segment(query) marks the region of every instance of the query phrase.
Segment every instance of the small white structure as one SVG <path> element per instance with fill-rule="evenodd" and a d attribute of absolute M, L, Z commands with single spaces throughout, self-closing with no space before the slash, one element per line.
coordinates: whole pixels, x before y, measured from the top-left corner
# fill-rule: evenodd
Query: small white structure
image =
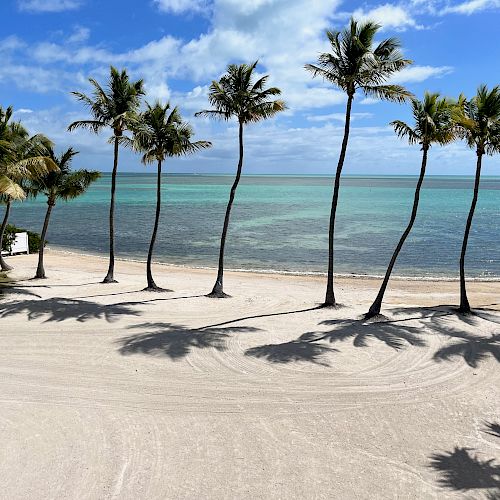
<path fill-rule="evenodd" d="M 23 232 L 21 233 L 16 233 L 16 237 L 11 247 L 10 255 L 22 253 L 30 254 L 29 253 L 28 232 Z"/>

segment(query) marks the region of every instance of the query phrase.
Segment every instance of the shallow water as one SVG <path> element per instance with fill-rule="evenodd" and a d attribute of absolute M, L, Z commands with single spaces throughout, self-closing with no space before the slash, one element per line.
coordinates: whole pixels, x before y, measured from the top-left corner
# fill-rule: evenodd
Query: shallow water
<path fill-rule="evenodd" d="M 247 176 L 242 178 L 233 209 L 226 249 L 226 268 L 233 268 L 301 272 L 326 272 L 327 235 L 332 186 L 332 178 L 313 176 Z M 337 219 L 335 272 L 373 275 L 383 273 L 396 243 L 408 221 L 417 177 L 405 176 L 363 177 L 345 176 L 342 182 Z M 192 266 L 216 267 L 220 234 L 232 176 L 164 175 L 163 180 L 163 201 L 161 225 L 158 236 L 155 257 L 156 261 Z M 473 177 L 429 177 L 424 184 L 417 221 L 396 265 L 395 275 L 457 277 L 461 241 L 472 194 Z M 110 175 L 104 175 L 84 196 L 68 203 L 60 202 L 54 210 L 48 237 L 50 246 L 99 253 L 107 253 L 107 227 Z M 117 190 L 116 225 L 116 256 L 145 260 L 155 211 L 155 176 L 151 174 L 119 174 Z M 500 176 L 483 179 L 467 253 L 467 274 L 472 277 L 500 277 Z M 46 206 L 43 199 L 15 204 L 10 222 L 40 232 Z"/>

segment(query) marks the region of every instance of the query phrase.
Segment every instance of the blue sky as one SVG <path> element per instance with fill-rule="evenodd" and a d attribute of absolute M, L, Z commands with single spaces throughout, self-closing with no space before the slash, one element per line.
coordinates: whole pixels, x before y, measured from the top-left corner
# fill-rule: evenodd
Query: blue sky
<path fill-rule="evenodd" d="M 172 160 L 167 168 L 175 172 L 234 172 L 237 153 L 237 132 L 234 123 L 215 123 L 192 115 L 207 106 L 206 93 L 211 80 L 220 77 L 228 63 L 260 61 L 259 74 L 269 74 L 271 84 L 281 88 L 289 109 L 278 118 L 246 128 L 245 173 L 299 173 L 330 174 L 334 172 L 342 134 L 345 96 L 326 82 L 311 79 L 303 66 L 328 49 L 324 33 L 326 28 L 342 28 L 351 16 L 374 19 L 384 26 L 378 39 L 396 35 L 401 41 L 405 55 L 415 63 L 393 79 L 421 97 L 425 90 L 437 91 L 455 98 L 461 91 L 470 97 L 481 82 L 491 86 L 500 83 L 498 29 L 500 18 L 500 0 L 415 0 L 396 2 L 369 2 L 324 0 L 1 0 L 0 17 L 4 20 L 0 37 L 0 105 L 14 105 L 17 117 L 33 132 L 46 133 L 60 150 L 71 145 L 81 152 L 75 165 L 109 171 L 112 161 L 107 132 L 98 137 L 85 132 L 68 133 L 65 128 L 72 120 L 87 118 L 86 111 L 69 93 L 73 90 L 89 92 L 88 76 L 105 83 L 110 65 L 128 69 L 132 78 L 144 78 L 149 102 L 158 98 L 179 106 L 184 117 L 192 123 L 198 139 L 212 140 L 214 148 L 195 157 Z M 360 94 L 355 101 L 351 137 L 345 168 L 347 174 L 410 174 L 418 172 L 420 152 L 395 137 L 388 123 L 394 119 L 411 120 L 408 106 L 365 100 Z M 429 174 L 473 174 L 475 155 L 460 142 L 444 148 L 434 147 L 430 157 Z M 121 171 L 144 171 L 137 156 L 127 151 L 121 155 Z M 500 160 L 498 156 L 485 160 L 485 175 L 500 175 Z"/>

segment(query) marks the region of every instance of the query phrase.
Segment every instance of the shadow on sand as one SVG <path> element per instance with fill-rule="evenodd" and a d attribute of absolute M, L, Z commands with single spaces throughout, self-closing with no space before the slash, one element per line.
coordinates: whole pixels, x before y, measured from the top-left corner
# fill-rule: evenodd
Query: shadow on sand
<path fill-rule="evenodd" d="M 500 439 L 500 425 L 499 423 L 491 422 L 485 422 L 485 427 L 484 431 L 485 433 Z"/>
<path fill-rule="evenodd" d="M 270 344 L 254 347 L 246 350 L 244 355 L 259 358 L 263 358 L 273 363 L 284 364 L 292 362 L 303 361 L 310 362 L 324 366 L 330 366 L 328 362 L 323 359 L 323 356 L 331 352 L 338 352 L 338 350 L 330 347 L 312 342 L 306 338 L 308 334 L 306 333 L 296 340 L 279 344 Z"/>
<path fill-rule="evenodd" d="M 434 333 L 444 335 L 450 339 L 451 343 L 439 349 L 434 355 L 435 361 L 449 361 L 461 356 L 470 367 L 477 368 L 481 362 L 492 356 L 500 363 L 500 332 L 488 336 L 464 331 L 456 326 L 457 321 L 467 327 L 473 327 L 475 332 L 479 332 L 483 322 L 496 324 L 500 325 L 500 312 L 494 309 L 482 308 L 475 309 L 473 314 L 467 315 L 458 314 L 455 309 L 448 306 L 437 306 L 424 308 L 403 308 L 393 309 L 394 316 L 411 314 L 412 319 L 418 319 Z M 456 318 L 455 324 L 451 325 L 449 319 Z M 397 319 L 393 321 L 402 321 Z"/>
<path fill-rule="evenodd" d="M 41 296 L 29 290 L 22 287 L 14 286 L 10 286 L 6 287 L 4 286 L 0 286 L 0 301 L 7 298 L 11 296 L 15 296 L 34 297 L 41 298 Z"/>
<path fill-rule="evenodd" d="M 274 363 L 287 363 L 299 361 L 307 361 L 328 366 L 323 356 L 336 350 L 324 345 L 324 342 L 333 343 L 351 340 L 355 347 L 369 347 L 372 341 L 378 341 L 396 350 L 400 350 L 409 347 L 424 347 L 428 344 L 424 338 L 437 333 L 450 339 L 450 343 L 439 349 L 433 356 L 434 361 L 449 361 L 460 356 L 470 367 L 477 368 L 479 364 L 490 356 L 500 362 L 500 333 L 488 336 L 467 332 L 466 328 L 474 327 L 476 331 L 480 330 L 481 322 L 500 324 L 500 312 L 492 309 L 482 308 L 476 309 L 475 314 L 463 316 L 450 306 L 442 305 L 433 307 L 411 308 L 395 308 L 391 310 L 393 318 L 380 317 L 373 321 L 357 320 L 326 320 L 319 324 L 333 327 L 330 331 L 306 332 L 295 340 L 279 344 L 270 344 L 254 347 L 245 351 L 246 355 L 265 359 Z M 405 325 L 409 321 L 417 322 L 418 326 Z M 234 320 L 220 324 L 226 324 L 238 321 Z M 313 308 L 293 312 L 304 312 Z M 459 327 L 462 322 L 464 329 Z"/>
<path fill-rule="evenodd" d="M 45 318 L 45 322 L 61 322 L 66 320 L 73 319 L 79 322 L 84 322 L 93 319 L 104 319 L 109 322 L 115 321 L 121 316 L 139 316 L 140 313 L 127 306 L 118 304 L 104 305 L 95 302 L 55 297 L 54 298 L 39 300 L 22 300 L 3 303 L 0 312 L 0 318 L 5 318 L 21 314 L 26 314 L 29 321 L 33 320 Z"/>
<path fill-rule="evenodd" d="M 434 469 L 440 473 L 439 485 L 445 488 L 463 492 L 480 489 L 489 489 L 490 498 L 500 498 L 500 464 L 495 459 L 483 460 L 478 457 L 474 450 L 469 448 L 465 448 L 455 447 L 454 451 L 433 454 L 430 458 L 430 467 Z"/>
<path fill-rule="evenodd" d="M 259 328 L 249 327 L 208 327 L 197 329 L 191 329 L 181 325 L 163 322 L 154 323 L 149 322 L 136 325 L 129 328 L 146 330 L 146 332 L 136 334 L 120 339 L 117 343 L 121 344 L 119 351 L 122 355 L 127 355 L 140 353 L 149 355 L 169 357 L 173 360 L 181 359 L 188 355 L 192 349 L 200 349 L 213 348 L 219 351 L 226 350 L 226 340 L 234 333 L 249 333 L 259 331 Z"/>
<path fill-rule="evenodd" d="M 500 499 L 500 463 L 493 459 L 482 460 L 473 449 L 462 447 L 455 447 L 453 451 L 447 452 L 436 453 L 430 456 L 430 462 L 429 466 L 440 473 L 440 477 L 438 483 L 444 488 L 464 492 L 469 492 L 472 490 L 488 490 L 484 492 L 487 499 Z M 500 439 L 500 425 L 497 423 L 492 423 L 486 422 L 484 432 Z"/>
<path fill-rule="evenodd" d="M 247 350 L 244 355 L 264 358 L 273 363 L 288 363 L 298 361 L 305 361 L 328 366 L 328 362 L 322 358 L 325 354 L 339 351 L 322 343 L 324 342 L 333 343 L 352 339 L 355 347 L 368 347 L 370 339 L 377 339 L 394 349 L 399 350 L 408 345 L 419 346 L 426 346 L 425 342 L 420 336 L 420 332 L 418 328 L 379 322 L 368 324 L 361 321 L 335 320 L 328 320 L 321 323 L 335 327 L 331 331 L 323 332 L 307 332 L 303 334 L 296 340 L 280 344 L 272 344 L 254 347 Z"/>

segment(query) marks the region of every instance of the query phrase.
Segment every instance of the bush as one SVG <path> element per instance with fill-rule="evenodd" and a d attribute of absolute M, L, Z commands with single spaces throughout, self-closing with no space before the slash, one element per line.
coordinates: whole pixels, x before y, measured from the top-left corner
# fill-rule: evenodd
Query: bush
<path fill-rule="evenodd" d="M 15 233 L 26 232 L 28 233 L 29 251 L 31 253 L 37 253 L 39 250 L 41 241 L 40 236 L 38 233 L 19 228 L 9 223 L 6 227 L 2 244 L 2 250 L 10 252 L 12 244 L 14 243 L 15 237 Z M 45 244 L 46 246 L 47 242 L 46 240 Z"/>

